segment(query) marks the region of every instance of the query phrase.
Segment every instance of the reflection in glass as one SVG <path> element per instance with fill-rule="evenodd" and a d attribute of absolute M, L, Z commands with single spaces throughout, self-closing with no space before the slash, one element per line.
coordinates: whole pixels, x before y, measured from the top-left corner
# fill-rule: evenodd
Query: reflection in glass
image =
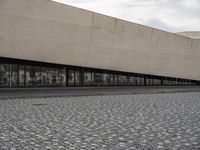
<path fill-rule="evenodd" d="M 62 67 L 62 72 L 61 76 L 62 84 L 63 87 L 66 86 L 66 68 L 64 67 Z"/>
<path fill-rule="evenodd" d="M 41 67 L 41 86 L 47 86 L 47 77 L 48 79 L 47 72 L 47 68 L 45 67 Z"/>
<path fill-rule="evenodd" d="M 94 76 L 94 81 L 96 86 L 100 86 L 103 85 L 103 74 L 99 73 L 95 73 Z"/>
<path fill-rule="evenodd" d="M 92 86 L 95 85 L 94 80 L 94 73 L 92 72 L 84 72 L 84 85 L 88 86 Z"/>
<path fill-rule="evenodd" d="M 118 77 L 115 73 L 113 76 L 113 85 L 118 85 Z"/>
<path fill-rule="evenodd" d="M 10 76 L 9 78 L 10 73 L 9 68 L 9 64 L 0 64 L 0 87 L 10 87 Z"/>
<path fill-rule="evenodd" d="M 132 75 L 129 80 L 130 84 L 130 85 L 134 85 L 134 77 Z"/>
<path fill-rule="evenodd" d="M 21 60 L 20 63 L 12 64 L 5 64 L 8 62 L 4 62 L 4 64 L 0 64 L 0 87 L 43 87 L 47 86 L 52 87 L 57 86 L 61 87 L 62 86 L 79 86 L 83 83 L 86 86 L 101 86 L 124 85 L 137 85 L 141 86 L 145 84 L 148 85 L 196 85 L 200 84 L 200 82 L 196 81 L 177 78 L 156 76 L 131 73 L 126 73 L 115 71 L 102 70 L 98 69 L 74 67 L 67 66 L 53 65 L 49 65 L 41 63 L 41 66 L 37 63 L 28 62 L 24 64 Z M 66 69 L 69 67 L 69 70 Z M 83 72 L 83 77 L 82 75 Z"/>
<path fill-rule="evenodd" d="M 75 70 L 75 84 L 76 86 L 80 86 L 80 74 L 79 70 Z"/>
<path fill-rule="evenodd" d="M 19 85 L 20 87 L 24 87 L 25 85 L 25 72 L 24 74 L 25 70 L 25 66 L 23 65 L 19 65 Z"/>
<path fill-rule="evenodd" d="M 34 81 L 35 75 L 35 71 L 33 66 L 26 66 L 26 86 L 29 87 L 34 87 Z"/>
<path fill-rule="evenodd" d="M 53 87 L 53 83 L 55 79 L 54 80 L 53 74 L 54 76 L 54 69 L 52 68 L 47 68 L 47 86 L 52 87 Z"/>
<path fill-rule="evenodd" d="M 74 86 L 75 78 L 74 70 L 70 70 L 72 69 L 68 70 L 68 85 L 70 86 Z"/>
<path fill-rule="evenodd" d="M 10 65 L 11 77 L 11 86 L 13 87 L 17 87 L 18 85 L 18 65 L 12 64 Z"/>
<path fill-rule="evenodd" d="M 111 74 L 107 74 L 106 77 L 106 83 L 108 84 L 105 84 L 109 86 L 113 85 L 113 75 Z"/>
<path fill-rule="evenodd" d="M 161 85 L 161 80 L 159 79 L 153 79 L 153 85 Z"/>
<path fill-rule="evenodd" d="M 39 67 L 35 67 L 35 81 L 34 79 L 35 85 L 36 87 L 40 87 L 41 85 L 41 68 Z"/>
<path fill-rule="evenodd" d="M 54 86 L 61 86 L 62 76 L 61 77 L 62 73 L 61 75 L 61 69 L 59 68 L 54 68 L 54 72 L 53 79 L 54 79 L 53 82 Z"/>

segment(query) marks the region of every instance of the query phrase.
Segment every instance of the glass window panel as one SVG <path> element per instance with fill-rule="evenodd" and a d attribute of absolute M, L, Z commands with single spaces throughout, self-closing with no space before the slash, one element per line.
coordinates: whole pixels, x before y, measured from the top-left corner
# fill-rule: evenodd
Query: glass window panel
<path fill-rule="evenodd" d="M 88 85 L 92 86 L 95 85 L 94 74 L 94 72 L 85 72 L 84 75 L 84 85 Z"/>
<path fill-rule="evenodd" d="M 65 87 L 66 85 L 66 68 L 64 66 L 62 69 L 61 81 L 62 79 L 62 86 Z"/>
<path fill-rule="evenodd" d="M 121 77 L 121 83 L 122 85 L 126 85 L 127 83 L 127 77 L 123 75 Z"/>
<path fill-rule="evenodd" d="M 124 78 L 123 83 L 123 85 L 127 85 L 128 83 L 128 77 L 126 76 L 122 77 Z"/>
<path fill-rule="evenodd" d="M 127 84 L 127 80 L 126 76 L 122 75 L 124 76 L 120 76 L 122 77 L 122 85 L 126 85 Z"/>
<path fill-rule="evenodd" d="M 61 77 L 62 73 L 61 75 L 61 69 L 59 68 L 55 68 L 54 71 L 54 76 L 53 76 L 55 81 L 54 84 L 54 86 L 61 86 L 62 76 Z"/>
<path fill-rule="evenodd" d="M 19 65 L 19 85 L 20 87 L 24 87 L 25 85 L 25 66 L 23 65 Z"/>
<path fill-rule="evenodd" d="M 70 86 L 74 86 L 75 76 L 74 70 L 70 70 L 72 69 L 68 70 L 68 85 Z"/>
<path fill-rule="evenodd" d="M 34 79 L 35 85 L 36 87 L 40 87 L 41 85 L 41 68 L 39 67 L 35 67 L 35 81 Z"/>
<path fill-rule="evenodd" d="M 146 85 L 150 85 L 149 86 L 153 85 L 153 79 L 151 77 L 147 77 L 146 80 Z"/>
<path fill-rule="evenodd" d="M 17 87 L 18 85 L 18 65 L 14 64 L 12 64 L 10 65 L 11 75 L 11 87 Z"/>
<path fill-rule="evenodd" d="M 153 79 L 153 85 L 161 85 L 161 80 L 159 79 Z"/>
<path fill-rule="evenodd" d="M 121 85 L 122 85 L 122 76 L 120 75 L 118 75 L 118 83 L 116 84 Z"/>
<path fill-rule="evenodd" d="M 126 76 L 127 80 L 127 85 L 131 85 L 130 78 L 130 76 Z"/>
<path fill-rule="evenodd" d="M 26 86 L 29 87 L 34 87 L 35 72 L 35 71 L 33 66 L 26 66 Z"/>
<path fill-rule="evenodd" d="M 114 85 L 118 85 L 118 76 L 116 74 L 113 76 L 113 80 L 115 81 L 113 81 Z"/>
<path fill-rule="evenodd" d="M 110 85 L 112 85 L 112 76 L 110 74 L 106 73 L 104 73 L 103 76 L 103 81 L 105 86 Z"/>
<path fill-rule="evenodd" d="M 111 84 L 109 85 L 114 85 L 114 75 L 112 73 L 110 76 L 110 80 Z"/>
<path fill-rule="evenodd" d="M 75 70 L 75 84 L 76 86 L 80 86 L 80 71 L 79 70 Z"/>
<path fill-rule="evenodd" d="M 135 85 L 139 85 L 140 83 L 140 78 L 138 77 L 133 78 L 135 79 Z"/>
<path fill-rule="evenodd" d="M 132 85 L 134 85 L 134 77 L 132 75 L 129 80 L 129 84 Z"/>
<path fill-rule="evenodd" d="M 95 85 L 99 86 L 103 85 L 103 74 L 99 73 L 95 73 L 94 75 Z"/>
<path fill-rule="evenodd" d="M 0 64 L 0 87 L 10 87 L 10 73 L 9 64 Z"/>
<path fill-rule="evenodd" d="M 149 81 L 150 83 L 148 84 L 152 86 L 153 84 L 153 78 L 151 77 L 150 77 Z"/>
<path fill-rule="evenodd" d="M 90 75 L 89 72 L 84 72 L 84 85 L 87 85 L 88 84 L 89 76 Z"/>
<path fill-rule="evenodd" d="M 167 78 L 165 77 L 163 77 L 163 85 L 167 85 Z"/>
<path fill-rule="evenodd" d="M 144 78 L 142 77 L 140 77 L 140 85 L 143 86 L 144 84 Z"/>
<path fill-rule="evenodd" d="M 106 85 L 104 86 L 108 85 L 107 79 L 107 75 L 108 74 L 104 73 L 102 74 L 103 84 L 104 85 Z"/>
<path fill-rule="evenodd" d="M 141 77 L 137 77 L 137 85 L 139 85 L 140 87 L 142 80 L 142 78 Z"/>
<path fill-rule="evenodd" d="M 47 72 L 47 68 L 45 67 L 41 67 L 41 86 L 47 86 L 47 81 L 48 77 Z"/>
<path fill-rule="evenodd" d="M 111 74 L 105 74 L 106 85 L 110 85 L 108 86 L 113 85 L 113 75 Z"/>
<path fill-rule="evenodd" d="M 55 86 L 52 84 L 55 82 L 54 75 L 54 68 L 47 68 L 47 86 L 53 86 L 51 87 Z"/>

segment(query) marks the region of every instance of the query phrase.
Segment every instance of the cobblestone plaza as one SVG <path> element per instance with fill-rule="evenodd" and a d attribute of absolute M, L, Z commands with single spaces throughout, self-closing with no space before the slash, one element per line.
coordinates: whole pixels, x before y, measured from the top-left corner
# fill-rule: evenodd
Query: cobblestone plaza
<path fill-rule="evenodd" d="M 57 150 L 61 149 L 66 150 L 141 150 L 200 150 L 200 93 L 197 92 L 189 93 L 151 94 L 121 95 L 109 96 L 93 96 L 71 97 L 30 98 L 0 99 L 0 149 L 3 150 L 44 150 L 48 149 Z"/>

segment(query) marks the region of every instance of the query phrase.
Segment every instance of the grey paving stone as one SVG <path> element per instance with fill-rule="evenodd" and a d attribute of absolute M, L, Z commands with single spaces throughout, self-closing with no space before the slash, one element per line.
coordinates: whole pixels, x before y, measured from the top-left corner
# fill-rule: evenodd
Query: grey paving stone
<path fill-rule="evenodd" d="M 81 150 L 79 149 L 88 150 L 200 150 L 200 93 L 196 92 L 194 93 L 182 93 L 131 95 L 99 96 L 69 97 L 34 98 L 21 98 L 0 100 L 0 150 L 30 149 L 39 150 Z"/>

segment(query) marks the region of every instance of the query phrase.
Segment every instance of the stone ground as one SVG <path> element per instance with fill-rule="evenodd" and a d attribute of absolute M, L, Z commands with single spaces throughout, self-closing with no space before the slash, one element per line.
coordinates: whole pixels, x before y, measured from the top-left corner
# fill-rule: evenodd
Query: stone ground
<path fill-rule="evenodd" d="M 56 150 L 127 150 L 200 150 L 200 92 L 189 93 L 149 94 L 101 96 L 64 97 L 33 98 L 0 99 L 0 150 L 45 150 L 49 149 Z"/>

